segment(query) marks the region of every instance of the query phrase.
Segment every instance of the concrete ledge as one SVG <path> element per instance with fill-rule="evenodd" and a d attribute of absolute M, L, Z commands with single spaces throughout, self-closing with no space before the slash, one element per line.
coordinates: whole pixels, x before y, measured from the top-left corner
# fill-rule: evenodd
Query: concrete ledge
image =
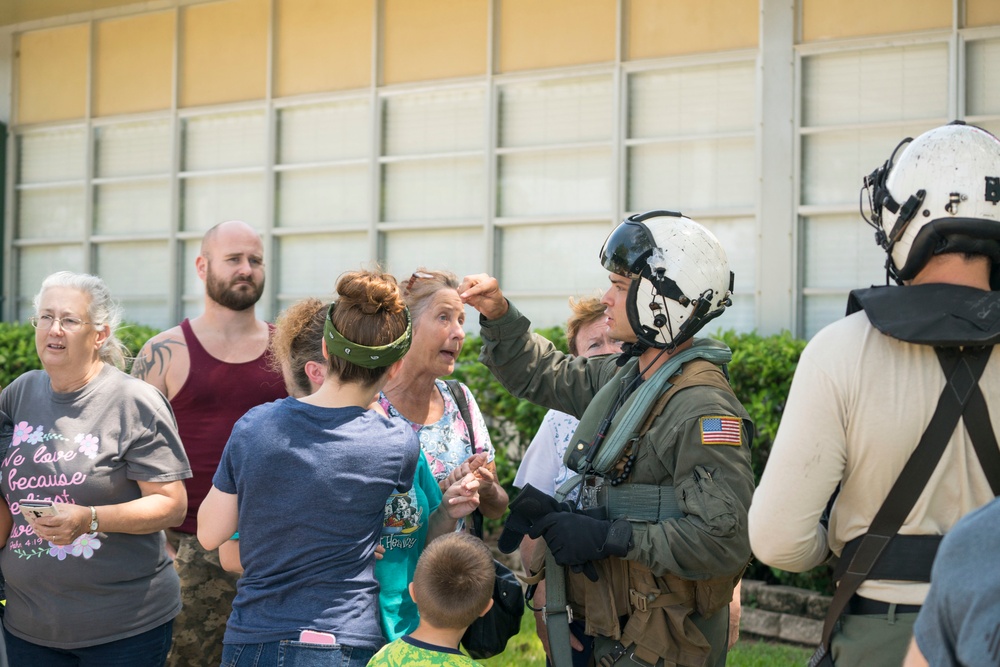
<path fill-rule="evenodd" d="M 824 618 L 831 599 L 811 591 L 785 586 L 770 586 L 761 581 L 743 580 L 741 600 L 743 607 L 740 626 L 742 632 L 774 640 L 814 646 L 820 642 Z"/>

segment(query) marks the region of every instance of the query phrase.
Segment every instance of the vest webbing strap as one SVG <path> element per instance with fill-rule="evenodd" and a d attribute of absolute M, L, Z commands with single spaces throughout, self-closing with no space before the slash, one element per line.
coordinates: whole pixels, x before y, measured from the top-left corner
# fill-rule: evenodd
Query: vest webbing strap
<path fill-rule="evenodd" d="M 675 487 L 647 484 L 623 484 L 616 486 L 604 484 L 598 492 L 598 499 L 601 505 L 607 508 L 609 521 L 624 518 L 635 521 L 656 522 L 671 518 L 682 518 L 684 514 L 677 501 Z"/>
<path fill-rule="evenodd" d="M 836 623 L 859 586 L 868 578 L 870 572 L 902 525 L 929 480 L 971 399 L 978 390 L 978 382 L 988 362 L 993 347 L 975 348 L 934 348 L 947 380 L 934 413 L 920 440 L 872 521 L 868 531 L 863 537 L 834 594 L 824 624 L 821 642 L 809 663 L 810 667 L 816 667 L 826 659 L 829 665 L 830 640 Z"/>

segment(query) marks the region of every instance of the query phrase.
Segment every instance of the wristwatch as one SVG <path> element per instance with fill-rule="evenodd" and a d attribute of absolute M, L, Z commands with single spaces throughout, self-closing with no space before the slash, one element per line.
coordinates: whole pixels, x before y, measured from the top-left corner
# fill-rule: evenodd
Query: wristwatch
<path fill-rule="evenodd" d="M 98 520 L 96 510 L 94 506 L 90 506 L 91 516 L 91 520 L 89 528 L 89 533 L 96 533 L 98 530 Z"/>

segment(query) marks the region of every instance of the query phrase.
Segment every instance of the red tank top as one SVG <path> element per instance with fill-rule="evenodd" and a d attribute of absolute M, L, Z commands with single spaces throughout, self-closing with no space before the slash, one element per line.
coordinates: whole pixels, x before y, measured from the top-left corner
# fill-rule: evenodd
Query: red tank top
<path fill-rule="evenodd" d="M 190 325 L 187 318 L 181 324 L 190 357 L 190 370 L 185 383 L 171 401 L 180 436 L 191 465 L 193 477 L 187 480 L 188 509 L 185 521 L 176 531 L 195 534 L 197 511 L 209 490 L 225 445 L 235 423 L 252 407 L 286 397 L 287 393 L 282 375 L 271 368 L 271 355 L 269 350 L 256 359 L 245 363 L 225 363 L 211 356 L 199 342 Z"/>

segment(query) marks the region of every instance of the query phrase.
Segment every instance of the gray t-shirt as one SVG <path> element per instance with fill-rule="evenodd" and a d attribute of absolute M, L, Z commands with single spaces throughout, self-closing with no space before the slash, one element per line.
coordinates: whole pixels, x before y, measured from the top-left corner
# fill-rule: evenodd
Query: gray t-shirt
<path fill-rule="evenodd" d="M 931 575 L 931 587 L 915 624 L 914 635 L 918 645 L 930 665 L 975 667 L 1000 665 L 1000 570 L 996 565 L 996 555 L 1000 549 L 1000 500 L 996 500 L 963 517 L 945 537 L 936 556 Z"/>
<path fill-rule="evenodd" d="M 142 497 L 137 481 L 170 482 L 192 476 L 168 401 L 155 388 L 106 364 L 97 376 L 77 392 L 55 393 L 44 370 L 23 374 L 0 393 L 0 448 L 3 452 L 0 487 L 14 517 L 13 531 L 0 554 L 0 567 L 6 580 L 7 602 L 3 625 L 15 636 L 43 646 L 70 649 L 118 640 L 143 633 L 172 619 L 181 610 L 179 580 L 166 551 L 164 532 L 142 535 L 100 532 L 82 536 L 69 546 L 56 546 L 37 537 L 19 510 L 19 500 L 45 499 L 88 506 L 119 504 Z"/>

